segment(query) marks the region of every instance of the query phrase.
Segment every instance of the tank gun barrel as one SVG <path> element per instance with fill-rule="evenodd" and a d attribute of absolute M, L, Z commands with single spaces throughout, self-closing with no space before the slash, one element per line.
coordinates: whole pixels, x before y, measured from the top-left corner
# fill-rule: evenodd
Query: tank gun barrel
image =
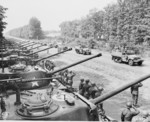
<path fill-rule="evenodd" d="M 127 84 L 126 84 L 119 88 L 108 93 L 98 97 L 92 100 L 90 100 L 92 103 L 97 104 L 102 102 L 107 99 L 108 99 L 113 96 L 129 88 L 134 85 L 143 81 L 149 78 L 150 78 L 150 74 L 146 74 L 148 75 L 145 75 L 142 77 Z"/>
<path fill-rule="evenodd" d="M 34 49 L 37 48 L 44 46 L 41 44 L 41 45 L 34 47 L 33 47 L 27 50 L 29 50 L 29 51 Z"/>
<path fill-rule="evenodd" d="M 90 57 L 77 62 L 69 65 L 65 67 L 52 72 L 49 74 L 54 74 L 58 72 L 62 71 L 66 69 L 74 66 L 89 60 L 94 58 L 102 56 L 102 54 L 100 53 L 96 55 Z"/>
<path fill-rule="evenodd" d="M 38 43 L 32 42 L 34 43 L 32 43 L 29 45 L 27 45 L 21 48 L 26 48 L 34 45 Z"/>
<path fill-rule="evenodd" d="M 30 40 L 28 41 L 22 41 L 18 43 L 21 45 L 23 45 L 28 43 L 31 42 Z"/>
<path fill-rule="evenodd" d="M 21 82 L 32 82 L 37 81 L 35 82 L 42 80 L 46 80 L 57 79 L 61 77 L 48 77 L 46 78 L 42 78 L 30 79 L 26 79 L 18 78 L 10 79 L 6 79 L 0 80 L 0 83 L 7 83 L 5 82 L 9 83 L 10 81 Z"/>
<path fill-rule="evenodd" d="M 33 55 L 33 54 L 41 52 L 49 49 L 53 47 L 49 47 L 44 49 L 31 53 L 26 55 L 27 56 Z"/>
<path fill-rule="evenodd" d="M 65 52 L 70 51 L 73 49 L 71 48 L 70 48 L 66 50 L 52 55 L 39 59 L 35 61 L 36 63 L 42 60 L 52 57 Z"/>
<path fill-rule="evenodd" d="M 22 47 L 32 43 L 34 42 L 32 41 L 19 45 Z"/>

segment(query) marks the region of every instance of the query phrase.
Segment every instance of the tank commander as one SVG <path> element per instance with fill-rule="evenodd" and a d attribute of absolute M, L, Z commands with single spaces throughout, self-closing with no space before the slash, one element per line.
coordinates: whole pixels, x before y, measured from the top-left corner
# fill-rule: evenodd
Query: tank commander
<path fill-rule="evenodd" d="M 80 93 L 83 97 L 84 93 L 83 92 L 84 80 L 83 78 L 80 79 L 79 90 L 79 95 Z"/>
<path fill-rule="evenodd" d="M 126 121 L 131 122 L 132 120 L 132 118 L 140 113 L 132 104 L 131 102 L 127 102 L 126 107 L 122 112 L 121 115 L 121 121 L 124 122 L 128 122 Z"/>
<path fill-rule="evenodd" d="M 137 105 L 138 101 L 139 91 L 139 87 L 142 87 L 143 86 L 142 83 L 140 83 L 133 85 L 131 88 L 131 92 L 133 101 L 133 105 L 136 107 L 138 107 L 138 103 Z"/>

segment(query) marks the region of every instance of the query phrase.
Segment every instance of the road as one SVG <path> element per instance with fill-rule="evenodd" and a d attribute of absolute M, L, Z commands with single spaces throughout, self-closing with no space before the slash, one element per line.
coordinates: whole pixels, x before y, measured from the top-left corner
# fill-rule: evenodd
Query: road
<path fill-rule="evenodd" d="M 111 60 L 111 56 L 109 53 L 97 51 L 98 50 L 92 50 L 92 55 L 99 53 L 102 53 L 102 55 L 103 56 L 92 59 L 91 60 L 78 65 L 71 68 L 68 70 L 72 70 L 77 74 L 74 78 L 74 82 L 73 86 L 77 88 L 78 88 L 79 82 L 80 82 L 80 78 L 90 79 L 90 81 L 96 83 L 99 87 L 101 84 L 104 88 L 104 94 L 112 91 L 123 85 L 133 81 L 134 80 L 138 78 L 139 78 L 145 74 L 150 73 L 150 61 L 146 58 L 142 66 L 130 66 L 126 64 L 122 64 L 116 63 Z M 118 120 L 120 120 L 120 115 L 122 110 L 125 106 L 126 101 L 131 100 L 131 96 L 130 89 L 128 89 L 123 92 L 122 92 L 115 96 L 104 101 L 104 108 L 106 112 L 106 114 Z M 57 68 L 63 67 L 67 65 L 71 64 L 91 56 L 78 54 L 73 50 L 71 51 L 70 51 L 50 59 L 56 63 Z M 150 107 L 149 103 L 150 97 L 150 79 L 143 81 L 143 87 L 140 88 L 139 103 L 141 107 L 139 108 L 143 109 L 147 109 Z M 46 57 L 44 56 L 49 55 L 56 53 L 58 49 L 54 48 L 50 49 L 48 54 L 47 55 L 47 51 L 41 52 L 39 53 L 41 58 L 42 57 Z M 47 48 L 45 47 L 41 47 L 40 49 Z"/>
<path fill-rule="evenodd" d="M 74 79 L 74 87 L 78 88 L 80 78 L 90 79 L 92 81 L 90 82 L 95 82 L 98 86 L 102 85 L 105 89 L 103 94 L 110 92 L 125 84 L 126 84 L 138 78 L 139 78 L 145 74 L 150 73 L 150 62 L 147 60 L 145 60 L 142 66 L 130 66 L 126 64 L 122 64 L 116 63 L 111 60 L 111 55 L 108 53 L 92 50 L 92 55 L 100 53 L 102 53 L 102 55 L 103 56 L 92 59 L 91 60 L 78 65 L 71 68 L 68 70 L 73 70 L 76 74 L 75 78 Z M 128 89 L 123 92 L 105 101 L 104 102 L 104 109 L 106 110 L 106 114 L 116 119 L 120 119 L 120 114 L 122 110 L 125 106 L 126 101 L 131 100 L 131 96 L 130 89 Z M 70 51 L 55 57 L 50 60 L 54 61 L 59 68 L 76 62 L 91 56 L 78 54 L 73 50 L 71 51 Z M 144 109 L 149 107 L 148 101 L 150 100 L 150 79 L 143 81 L 143 86 L 140 90 L 139 103 L 141 106 L 140 108 Z M 53 54 L 57 52 L 57 49 L 50 49 L 50 54 Z M 40 55 L 42 57 L 49 55 L 45 52 L 41 52 Z"/>

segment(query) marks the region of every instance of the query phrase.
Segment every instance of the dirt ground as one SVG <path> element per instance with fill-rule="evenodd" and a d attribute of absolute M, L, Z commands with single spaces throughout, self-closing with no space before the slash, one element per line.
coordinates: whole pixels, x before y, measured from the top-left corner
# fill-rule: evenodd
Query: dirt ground
<path fill-rule="evenodd" d="M 122 86 L 123 85 L 133 81 L 137 79 L 146 74 L 150 73 L 150 61 L 145 59 L 143 60 L 145 60 L 142 66 L 130 66 L 126 64 L 122 64 L 116 63 L 111 60 L 111 54 L 105 52 L 101 52 L 94 50 L 92 50 L 92 55 L 99 54 L 97 53 L 102 53 L 102 56 L 100 57 L 95 58 L 73 67 L 72 66 L 69 70 L 75 71 L 76 75 L 74 78 L 74 82 L 73 86 L 77 88 L 78 88 L 80 78 L 90 79 L 90 81 L 96 83 L 99 87 L 101 84 L 104 88 L 104 92 L 103 94 L 110 92 Z M 120 115 L 122 110 L 125 106 L 126 101 L 131 100 L 131 98 L 130 89 L 127 89 L 119 94 L 104 101 L 104 108 L 106 112 L 106 114 L 118 120 L 120 120 Z M 56 63 L 57 67 L 56 69 L 58 69 L 61 67 L 63 67 L 81 60 L 91 56 L 78 54 L 73 50 L 50 59 Z M 139 108 L 144 109 L 148 109 L 149 105 L 148 101 L 150 100 L 150 79 L 143 81 L 143 87 L 140 88 L 139 103 L 141 107 Z M 47 51 L 39 53 L 42 58 L 44 56 L 53 54 L 57 52 L 57 48 L 54 48 L 49 50 L 49 54 L 47 54 Z"/>

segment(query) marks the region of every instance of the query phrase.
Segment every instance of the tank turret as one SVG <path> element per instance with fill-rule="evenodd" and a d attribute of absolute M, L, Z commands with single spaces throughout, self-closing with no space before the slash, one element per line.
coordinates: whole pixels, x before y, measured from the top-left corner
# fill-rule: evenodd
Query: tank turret
<path fill-rule="evenodd" d="M 9 74 L 5 73 L 1 73 L 0 76 L 1 79 L 15 78 L 19 78 L 21 77 L 23 79 L 31 79 L 42 78 L 51 77 L 55 74 L 63 70 L 74 66 L 89 60 L 97 57 L 101 56 L 101 52 L 100 54 L 95 55 L 91 57 L 85 59 L 72 64 L 58 70 L 52 72 L 48 72 L 45 70 L 38 66 L 32 66 L 32 67 L 30 66 L 26 68 L 23 72 L 19 72 L 7 73 Z M 38 85 L 32 86 L 32 83 L 28 84 L 27 83 L 25 88 L 25 86 L 21 86 L 25 89 L 23 90 L 34 89 L 41 87 L 49 85 L 48 84 L 48 82 L 47 81 L 43 81 L 38 83 L 41 85 Z"/>

